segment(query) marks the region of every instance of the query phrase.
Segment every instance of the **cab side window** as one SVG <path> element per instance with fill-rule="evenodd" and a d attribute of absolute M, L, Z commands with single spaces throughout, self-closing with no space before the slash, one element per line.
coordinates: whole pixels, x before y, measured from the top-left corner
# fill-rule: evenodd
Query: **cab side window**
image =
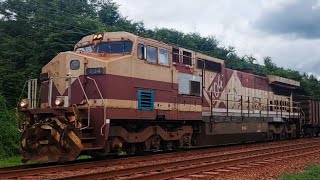
<path fill-rule="evenodd" d="M 137 55 L 139 59 L 144 60 L 145 59 L 144 55 L 145 57 L 145 49 L 143 44 L 138 44 L 137 51 Z"/>
<path fill-rule="evenodd" d="M 149 46 L 147 46 L 146 49 L 146 59 L 148 62 L 157 63 L 157 61 L 158 57 L 157 59 L 158 53 L 158 48 L 153 47 Z"/>
<path fill-rule="evenodd" d="M 191 67 L 192 63 L 192 54 L 190 52 L 184 51 L 183 52 L 183 64 L 190 65 Z"/>
<path fill-rule="evenodd" d="M 170 62 L 169 61 L 169 50 L 155 47 L 150 46 L 139 43 L 137 46 L 137 57 L 142 60 L 145 60 L 152 63 L 157 63 L 161 65 L 169 66 Z"/>
<path fill-rule="evenodd" d="M 159 49 L 159 64 L 164 65 L 169 65 L 169 51 L 164 49 Z"/>
<path fill-rule="evenodd" d="M 178 63 L 179 63 L 179 55 L 180 57 L 179 53 L 179 49 L 173 48 L 172 51 L 172 61 Z"/>

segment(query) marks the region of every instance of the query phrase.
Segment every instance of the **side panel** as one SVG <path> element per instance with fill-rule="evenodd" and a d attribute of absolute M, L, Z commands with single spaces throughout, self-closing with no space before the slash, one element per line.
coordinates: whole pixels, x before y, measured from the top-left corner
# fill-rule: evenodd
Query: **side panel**
<path fill-rule="evenodd" d="M 266 139 L 268 130 L 268 123 L 260 121 L 252 122 L 254 121 L 248 122 L 230 122 L 232 121 L 226 122 L 211 122 L 203 122 L 201 126 L 201 134 L 195 134 L 195 138 L 198 146 L 204 146 L 210 144 L 212 145 L 227 144 L 255 141 L 261 141 Z"/>

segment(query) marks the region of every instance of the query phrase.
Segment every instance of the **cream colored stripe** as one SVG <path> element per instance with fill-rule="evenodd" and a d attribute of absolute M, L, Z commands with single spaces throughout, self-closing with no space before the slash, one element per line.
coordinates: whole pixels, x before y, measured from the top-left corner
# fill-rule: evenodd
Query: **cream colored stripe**
<path fill-rule="evenodd" d="M 165 66 L 153 64 L 144 60 L 140 60 L 135 57 L 134 56 L 132 60 L 132 56 L 127 58 L 121 59 L 114 61 L 107 61 L 107 67 L 106 65 L 107 70 L 107 74 L 109 74 L 121 76 L 126 77 L 143 79 L 148 80 L 164 82 L 169 83 L 178 83 L 177 78 L 177 74 L 178 72 L 173 68 L 169 66 Z"/>
<path fill-rule="evenodd" d="M 170 103 L 160 102 L 155 102 L 154 105 L 155 109 L 158 110 L 177 110 L 177 106 L 180 112 L 181 111 L 187 111 L 200 112 L 202 111 L 202 107 L 201 105 L 181 104 Z M 109 108 L 125 108 L 138 109 L 138 101 L 126 100 L 109 99 L 105 99 L 105 101 L 107 105 L 106 107 Z M 89 101 L 92 106 L 103 106 L 103 103 L 101 99 L 90 99 Z"/>

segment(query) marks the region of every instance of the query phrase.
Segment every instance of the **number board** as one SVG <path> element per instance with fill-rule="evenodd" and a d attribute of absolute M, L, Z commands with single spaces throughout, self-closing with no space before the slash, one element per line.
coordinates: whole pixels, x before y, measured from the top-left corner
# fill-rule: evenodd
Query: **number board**
<path fill-rule="evenodd" d="M 86 71 L 86 75 L 98 75 L 105 74 L 105 68 L 101 67 L 97 67 L 99 68 L 87 68 Z"/>

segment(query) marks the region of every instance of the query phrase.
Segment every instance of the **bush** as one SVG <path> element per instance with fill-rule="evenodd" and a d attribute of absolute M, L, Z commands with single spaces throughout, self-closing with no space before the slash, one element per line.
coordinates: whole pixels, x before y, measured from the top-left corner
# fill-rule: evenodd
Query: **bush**
<path fill-rule="evenodd" d="M 12 156 L 17 155 L 19 151 L 19 136 L 20 136 L 16 123 L 15 116 L 15 112 L 12 110 L 8 110 L 6 104 L 4 97 L 0 94 L 0 159 Z"/>

